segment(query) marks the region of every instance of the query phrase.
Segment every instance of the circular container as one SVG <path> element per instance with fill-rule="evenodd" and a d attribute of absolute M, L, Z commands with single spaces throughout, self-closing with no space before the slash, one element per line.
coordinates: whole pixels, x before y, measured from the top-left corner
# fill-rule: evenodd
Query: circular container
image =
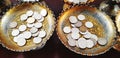
<path fill-rule="evenodd" d="M 58 36 L 59 36 L 59 38 L 61 41 L 67 48 L 76 53 L 79 54 L 90 56 L 93 56 L 105 53 L 107 51 L 113 46 L 115 40 L 114 39 L 115 35 L 116 37 L 116 30 L 114 26 L 114 24 L 110 18 L 110 17 L 100 11 L 93 7 L 87 6 L 75 6 L 62 12 L 58 19 L 57 28 L 56 28 Z M 72 15 L 76 16 L 77 15 L 79 14 L 84 14 L 87 18 L 88 20 L 93 21 L 93 24 L 97 25 L 94 27 L 92 32 L 96 34 L 100 37 L 107 38 L 108 42 L 109 43 L 103 46 L 100 46 L 97 42 L 97 45 L 90 49 L 86 48 L 85 49 L 81 49 L 75 46 L 76 47 L 72 47 L 68 44 L 68 40 L 66 36 L 67 34 L 66 35 L 63 31 L 63 27 L 68 26 L 72 27 L 69 25 L 71 25 L 68 18 Z"/>
<path fill-rule="evenodd" d="M 3 46 L 10 50 L 18 52 L 23 52 L 33 50 L 39 49 L 41 48 L 46 44 L 47 40 L 49 40 L 50 37 L 53 33 L 55 26 L 55 19 L 52 11 L 47 7 L 45 3 L 33 2 L 32 3 L 28 2 L 29 3 L 22 3 L 15 6 L 9 10 L 5 13 L 0 21 L 0 40 Z M 45 30 L 46 30 L 47 34 L 42 40 L 42 42 L 38 44 L 33 43 L 32 40 L 34 39 L 31 39 L 27 40 L 27 41 L 26 45 L 21 47 L 16 44 L 12 39 L 12 36 L 10 36 L 9 31 L 9 27 L 8 27 L 11 21 L 16 20 L 17 20 L 19 26 L 19 23 L 25 23 L 20 21 L 20 17 L 18 17 L 22 14 L 27 13 L 25 12 L 29 10 L 38 11 L 38 12 L 42 9 L 46 9 L 48 13 L 47 12 L 47 17 L 46 15 L 44 22 L 43 20 L 43 25 L 45 25 L 41 28 Z"/>

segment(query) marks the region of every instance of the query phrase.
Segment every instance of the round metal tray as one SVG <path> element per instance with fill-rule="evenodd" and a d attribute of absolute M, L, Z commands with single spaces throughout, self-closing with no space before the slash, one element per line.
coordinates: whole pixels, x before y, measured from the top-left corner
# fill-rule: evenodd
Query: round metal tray
<path fill-rule="evenodd" d="M 43 47 L 48 39 L 49 39 L 53 32 L 55 27 L 55 20 L 54 16 L 52 12 L 45 4 L 39 3 L 21 3 L 23 4 L 18 4 L 20 5 L 15 6 L 8 11 L 4 15 L 0 21 L 0 40 L 3 46 L 10 50 L 20 52 L 28 51 L 38 49 Z M 29 43 L 27 44 L 26 45 L 21 47 L 19 46 L 14 42 L 13 41 L 11 38 L 12 38 L 9 34 L 9 25 L 11 21 L 16 20 L 18 23 L 19 21 L 18 25 L 22 23 L 23 23 L 25 22 L 20 22 L 19 19 L 20 19 L 20 15 L 23 14 L 28 10 L 38 11 L 38 12 L 42 9 L 46 9 L 48 11 L 48 15 L 45 17 L 45 21 L 43 21 L 44 28 L 43 26 L 42 28 L 46 30 L 47 34 L 45 38 L 44 36 L 42 43 L 38 44 L 35 44 L 30 41 L 33 39 L 31 39 L 27 41 Z"/>
<path fill-rule="evenodd" d="M 66 47 L 70 49 L 70 50 L 75 52 L 76 53 L 84 55 L 91 56 L 102 54 L 109 50 L 113 45 L 115 40 L 114 39 L 115 35 L 116 37 L 116 30 L 114 26 L 114 24 L 110 18 L 110 17 L 100 11 L 93 7 L 87 6 L 75 6 L 67 10 L 63 11 L 59 17 L 57 25 L 57 30 L 56 28 L 57 32 L 57 35 L 58 33 L 59 38 Z M 107 38 L 108 42 L 109 43 L 104 46 L 101 46 L 97 44 L 96 46 L 90 49 L 81 49 L 77 47 L 73 47 L 69 46 L 68 42 L 66 41 L 68 41 L 66 37 L 66 35 L 63 31 L 63 27 L 66 26 L 70 26 L 70 23 L 68 18 L 70 17 L 68 16 L 75 15 L 81 14 L 79 13 L 86 15 L 88 18 L 88 20 L 93 21 L 96 26 L 92 29 L 95 29 L 91 32 L 94 32 L 96 34 L 100 37 Z"/>

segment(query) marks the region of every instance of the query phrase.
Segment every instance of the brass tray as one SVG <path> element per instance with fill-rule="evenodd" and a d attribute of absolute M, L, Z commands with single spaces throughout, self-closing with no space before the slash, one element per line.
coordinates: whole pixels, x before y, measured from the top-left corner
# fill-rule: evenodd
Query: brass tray
<path fill-rule="evenodd" d="M 115 40 L 114 39 L 115 35 L 116 37 L 116 27 L 115 29 L 114 24 L 110 18 L 110 17 L 100 11 L 93 7 L 87 6 L 75 6 L 71 8 L 69 8 L 69 9 L 62 12 L 58 19 L 57 27 L 56 31 L 57 29 L 57 33 L 59 37 L 59 38 L 66 47 L 72 51 L 74 51 L 76 53 L 84 55 L 91 56 L 102 54 L 109 50 L 113 45 Z M 69 46 L 68 42 L 66 41 L 68 41 L 66 37 L 66 35 L 63 31 L 63 27 L 66 26 L 70 26 L 70 21 L 69 23 L 68 17 L 72 15 L 77 15 L 81 13 L 85 15 L 90 19 L 87 20 L 93 21 L 96 26 L 94 29 L 95 30 L 91 32 L 93 32 L 101 37 L 107 38 L 108 42 L 108 44 L 104 46 L 101 46 L 97 44 L 96 46 L 90 49 L 81 49 L 77 47 L 73 47 Z"/>
<path fill-rule="evenodd" d="M 44 4 L 40 3 L 23 3 L 21 4 L 20 4 L 16 6 L 15 6 L 12 8 L 7 12 L 6 11 L 6 15 L 5 13 L 4 15 L 0 21 L 0 40 L 3 46 L 10 50 L 20 52 L 28 51 L 42 48 L 46 43 L 48 39 L 49 41 L 49 39 L 53 32 L 55 27 L 55 19 L 53 14 L 51 10 L 43 3 Z M 44 27 L 41 27 L 46 30 L 47 34 L 45 38 L 44 37 L 42 43 L 38 44 L 35 44 L 30 41 L 31 40 L 33 39 L 31 39 L 26 42 L 30 42 L 29 43 L 22 47 L 20 47 L 14 42 L 13 41 L 11 38 L 11 35 L 10 37 L 8 32 L 9 28 L 10 27 L 8 27 L 10 22 L 14 20 L 15 20 L 20 23 L 24 23 L 23 22 L 19 22 L 18 18 L 19 19 L 21 18 L 18 16 L 24 13 L 28 10 L 40 11 L 40 9 L 46 9 L 48 11 L 48 15 L 45 17 L 45 21 L 43 23 Z"/>

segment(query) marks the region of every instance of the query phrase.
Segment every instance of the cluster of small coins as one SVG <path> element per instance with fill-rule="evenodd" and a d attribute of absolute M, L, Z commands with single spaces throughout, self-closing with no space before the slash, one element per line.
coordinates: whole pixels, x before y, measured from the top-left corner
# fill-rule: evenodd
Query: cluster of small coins
<path fill-rule="evenodd" d="M 47 34 L 45 30 L 43 28 L 42 30 L 44 18 L 47 16 L 47 10 L 45 9 L 41 9 L 41 11 L 40 12 L 29 10 L 25 13 L 21 15 L 20 16 L 20 21 L 24 23 L 19 26 L 18 27 L 18 23 L 15 21 L 11 22 L 9 26 L 12 30 L 11 35 L 14 37 L 13 40 L 16 44 L 17 43 L 18 46 L 23 46 L 28 42 L 26 41 L 30 39 L 33 38 L 32 42 L 33 40 L 33 43 L 37 44 L 42 42 L 42 37 L 43 39 L 46 35 Z"/>
<path fill-rule="evenodd" d="M 107 39 L 103 38 L 97 38 L 99 37 L 95 34 L 91 34 L 93 33 L 89 32 L 89 29 L 93 28 L 94 26 L 92 22 L 88 21 L 86 21 L 83 25 L 82 21 L 85 20 L 87 20 L 85 16 L 86 15 L 80 14 L 76 17 L 77 16 L 71 16 L 70 15 L 69 20 L 71 24 L 71 28 L 70 26 L 66 26 L 63 28 L 63 32 L 67 34 L 66 38 L 68 39 L 68 43 L 70 46 L 74 46 L 78 47 L 82 49 L 89 48 L 93 48 L 96 44 L 97 46 L 97 43 L 102 46 L 106 45 L 108 43 Z"/>
<path fill-rule="evenodd" d="M 73 3 L 77 4 L 81 3 L 85 3 L 89 0 L 69 0 L 67 1 Z"/>

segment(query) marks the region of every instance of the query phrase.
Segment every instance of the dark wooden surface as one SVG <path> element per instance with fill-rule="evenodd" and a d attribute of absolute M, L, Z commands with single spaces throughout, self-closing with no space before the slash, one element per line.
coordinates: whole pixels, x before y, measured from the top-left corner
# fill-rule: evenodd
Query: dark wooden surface
<path fill-rule="evenodd" d="M 55 30 L 52 36 L 48 41 L 45 46 L 46 47 L 41 48 L 43 49 L 32 51 L 21 53 L 15 52 L 8 50 L 0 45 L 0 58 L 108 58 L 106 57 L 115 58 L 120 58 L 119 55 L 120 57 L 120 52 L 117 51 L 113 49 L 109 49 L 111 50 L 109 51 L 104 54 L 98 56 L 90 57 L 77 54 L 71 51 L 64 46 L 58 38 L 57 33 L 56 35 L 56 31 Z M 63 4 L 64 4 L 63 0 L 45 0 L 45 1 L 49 7 L 54 13 L 56 18 L 58 17 L 62 10 Z M 99 3 L 103 0 L 95 0 L 97 1 L 91 4 L 92 5 L 96 5 L 94 6 L 99 5 Z M 11 0 L 13 1 L 15 0 Z"/>

